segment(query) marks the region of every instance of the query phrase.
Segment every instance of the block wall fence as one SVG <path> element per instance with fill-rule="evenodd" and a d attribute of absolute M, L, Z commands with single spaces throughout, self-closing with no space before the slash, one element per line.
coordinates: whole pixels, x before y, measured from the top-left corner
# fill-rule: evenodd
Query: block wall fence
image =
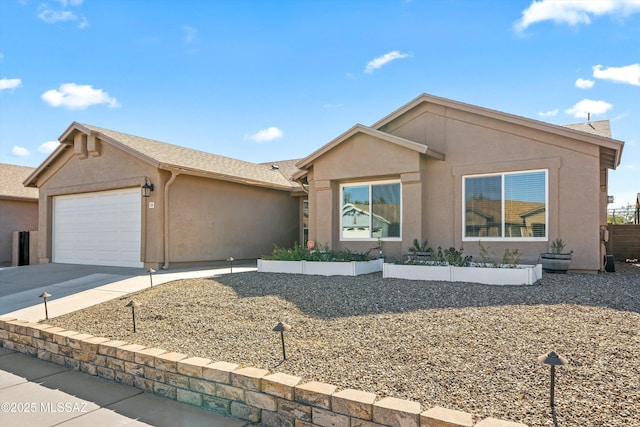
<path fill-rule="evenodd" d="M 440 407 L 435 407 L 422 411 L 420 403 L 391 397 L 380 398 L 372 393 L 352 389 L 338 390 L 334 385 L 317 382 L 304 382 L 302 378 L 282 373 L 271 373 L 267 370 L 225 362 L 214 362 L 208 359 L 163 350 L 67 330 L 49 325 L 7 318 L 0 318 L 0 342 L 4 348 L 140 389 L 167 398 L 269 427 L 461 427 L 528 427 L 523 424 L 492 418 L 486 418 L 475 423 L 472 414 Z"/>

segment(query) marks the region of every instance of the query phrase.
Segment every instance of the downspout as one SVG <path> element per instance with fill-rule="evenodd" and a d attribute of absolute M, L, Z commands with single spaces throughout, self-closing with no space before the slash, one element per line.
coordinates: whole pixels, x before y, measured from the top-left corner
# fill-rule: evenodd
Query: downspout
<path fill-rule="evenodd" d="M 171 170 L 172 175 L 164 187 L 164 263 L 162 267 L 163 270 L 167 270 L 169 267 L 169 190 L 172 185 L 179 174 L 177 171 Z"/>

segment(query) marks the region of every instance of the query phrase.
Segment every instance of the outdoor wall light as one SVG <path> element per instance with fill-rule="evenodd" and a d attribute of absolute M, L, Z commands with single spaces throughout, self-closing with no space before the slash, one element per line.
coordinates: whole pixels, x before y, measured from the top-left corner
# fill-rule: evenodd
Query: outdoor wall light
<path fill-rule="evenodd" d="M 141 187 L 142 197 L 148 198 L 149 197 L 151 192 L 154 191 L 154 186 L 145 176 L 145 182 Z"/>
<path fill-rule="evenodd" d="M 52 295 L 46 292 L 46 291 L 39 295 L 40 298 L 43 298 L 44 302 L 45 312 L 45 319 L 48 320 L 48 319 L 47 298 L 52 296 Z"/>
<path fill-rule="evenodd" d="M 152 268 L 150 268 L 146 271 L 148 271 L 150 279 L 150 286 L 153 287 L 153 285 L 152 274 L 156 272 L 156 270 Z"/>
<path fill-rule="evenodd" d="M 551 374 L 550 397 L 550 405 L 553 412 L 555 408 L 554 405 L 554 398 L 555 376 L 555 366 L 564 366 L 568 364 L 568 360 L 559 355 L 554 351 L 552 351 L 547 354 L 544 354 L 538 357 L 538 361 L 542 363 L 551 367 Z"/>
<path fill-rule="evenodd" d="M 279 322 L 273 329 L 274 332 L 280 332 L 281 337 L 282 347 L 283 359 L 286 360 L 285 344 L 284 337 L 284 331 L 289 331 L 292 327 L 282 322 Z"/>
<path fill-rule="evenodd" d="M 229 257 L 226 261 L 230 263 L 230 273 L 234 272 L 233 271 L 233 263 L 234 259 L 233 257 Z"/>
<path fill-rule="evenodd" d="M 136 327 L 135 310 L 136 307 L 140 307 L 141 305 L 139 302 L 132 300 L 124 307 L 130 307 L 132 311 L 133 327 L 133 331 L 135 334 L 136 330 Z"/>

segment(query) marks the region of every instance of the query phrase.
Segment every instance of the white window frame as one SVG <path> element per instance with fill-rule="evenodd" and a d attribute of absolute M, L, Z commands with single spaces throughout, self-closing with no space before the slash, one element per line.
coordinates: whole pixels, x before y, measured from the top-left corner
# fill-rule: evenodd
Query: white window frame
<path fill-rule="evenodd" d="M 339 232 L 339 240 L 342 241 L 402 241 L 402 230 L 403 226 L 402 221 L 403 212 L 402 193 L 402 184 L 400 179 L 395 180 L 365 181 L 341 183 L 339 193 L 339 215 L 340 219 Z M 343 229 L 343 187 L 368 186 L 369 190 L 369 198 L 370 202 L 369 207 L 370 211 L 369 232 L 371 236 L 373 214 L 371 216 L 372 202 L 372 186 L 379 185 L 386 185 L 388 184 L 399 184 L 400 194 L 400 199 L 399 203 L 400 207 L 400 233 L 399 237 L 384 237 L 379 239 L 375 237 L 361 238 L 344 238 L 342 233 Z"/>
<path fill-rule="evenodd" d="M 549 178 L 548 169 L 536 169 L 532 170 L 525 170 L 505 172 L 480 174 L 464 175 L 462 178 L 462 241 L 488 241 L 511 242 L 525 242 L 529 241 L 533 242 L 548 241 L 549 237 Z M 544 172 L 545 202 L 545 237 L 504 237 L 506 229 L 505 224 L 505 176 L 510 175 Z M 466 178 L 492 177 L 492 176 L 501 176 L 501 204 L 502 232 L 503 236 L 499 237 L 491 236 L 466 236 Z"/>

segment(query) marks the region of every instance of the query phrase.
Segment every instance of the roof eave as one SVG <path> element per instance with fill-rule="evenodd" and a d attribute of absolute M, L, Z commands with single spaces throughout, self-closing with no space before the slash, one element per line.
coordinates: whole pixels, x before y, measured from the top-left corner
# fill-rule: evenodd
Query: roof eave
<path fill-rule="evenodd" d="M 601 146 L 610 146 L 611 143 L 617 144 L 621 153 L 623 141 L 595 134 L 548 123 L 487 108 L 435 96 L 424 93 L 413 100 L 394 111 L 372 125 L 371 128 L 378 129 L 394 120 L 423 103 L 428 102 L 442 106 L 480 115 L 539 130 L 556 134 L 557 135 Z M 619 164 L 619 159 L 620 155 L 618 154 L 617 164 Z"/>
<path fill-rule="evenodd" d="M 293 191 L 297 188 L 294 186 L 279 185 L 277 184 L 235 176 L 185 167 L 180 165 L 160 163 L 158 166 L 159 169 L 176 172 L 180 174 L 203 177 L 213 179 L 253 186 L 257 186 L 282 191 Z"/>
<path fill-rule="evenodd" d="M 306 174 L 305 170 L 318 158 L 348 139 L 360 133 L 384 140 L 414 151 L 421 153 L 439 160 L 444 160 L 444 155 L 431 149 L 426 145 L 422 144 L 406 139 L 359 124 L 356 125 L 297 163 L 296 166 L 300 171 L 293 175 L 294 180 L 298 179 Z"/>

